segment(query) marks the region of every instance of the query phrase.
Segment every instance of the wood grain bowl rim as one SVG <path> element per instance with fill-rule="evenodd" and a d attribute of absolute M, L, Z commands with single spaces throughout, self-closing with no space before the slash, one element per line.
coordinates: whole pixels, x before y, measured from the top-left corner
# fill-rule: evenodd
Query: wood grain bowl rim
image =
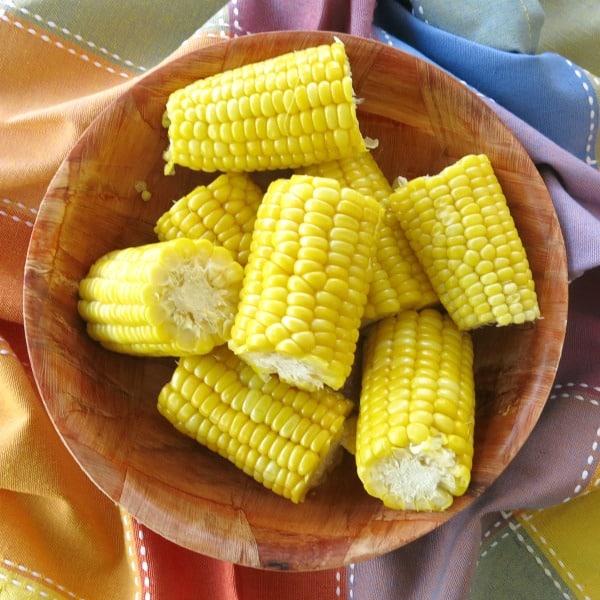
<path fill-rule="evenodd" d="M 172 529 L 173 515 L 165 515 L 163 506 L 155 514 L 147 508 L 151 501 L 148 490 L 153 486 L 152 478 L 131 469 L 131 485 L 124 490 L 108 489 L 102 482 L 102 471 L 111 468 L 110 459 L 97 456 L 92 449 L 83 447 L 59 426 L 54 401 L 47 392 L 56 388 L 51 380 L 58 373 L 48 370 L 50 348 L 59 341 L 46 339 L 44 331 L 39 330 L 40 315 L 48 311 L 49 283 L 55 275 L 53 251 L 62 234 L 62 220 L 69 201 L 63 188 L 70 159 L 79 160 L 86 145 L 98 134 L 97 130 L 113 112 L 121 110 L 127 100 L 156 85 L 163 86 L 172 72 L 177 73 L 172 85 L 177 86 L 178 78 L 185 78 L 190 65 L 201 64 L 203 69 L 213 68 L 211 61 L 218 57 L 225 61 L 242 56 L 245 48 L 260 48 L 266 53 L 330 42 L 334 35 L 346 43 L 350 57 L 357 48 L 368 53 L 368 62 L 386 61 L 412 65 L 423 81 L 436 78 L 449 88 L 455 99 L 466 99 L 495 122 L 495 134 L 510 140 L 510 152 L 516 154 L 526 170 L 543 185 L 541 178 L 519 142 L 483 100 L 456 79 L 424 60 L 379 42 L 340 33 L 295 31 L 256 34 L 221 42 L 195 51 L 163 65 L 141 78 L 94 120 L 57 172 L 40 207 L 26 261 L 24 292 L 24 314 L 26 338 L 34 377 L 44 404 L 59 436 L 88 477 L 107 495 L 156 532 L 187 548 L 222 559 L 258 568 L 300 570 L 331 568 L 391 551 L 427 533 L 470 505 L 501 473 L 525 442 L 541 413 L 551 386 L 562 348 L 566 326 L 567 297 L 566 256 L 558 222 L 552 208 L 552 236 L 555 241 L 546 270 L 551 273 L 554 299 L 549 305 L 555 319 L 551 346 L 544 349 L 544 369 L 529 381 L 527 394 L 536 394 L 523 410 L 527 413 L 507 437 L 503 446 L 496 449 L 501 461 L 486 478 L 487 482 L 456 502 L 448 513 L 399 515 L 382 508 L 363 531 L 354 531 L 354 539 L 332 535 L 318 553 L 311 542 L 283 531 L 274 532 L 248 526 L 230 548 L 222 542 L 228 527 L 226 522 L 208 535 L 191 536 L 182 523 Z M 545 205 L 552 205 L 546 190 Z"/>

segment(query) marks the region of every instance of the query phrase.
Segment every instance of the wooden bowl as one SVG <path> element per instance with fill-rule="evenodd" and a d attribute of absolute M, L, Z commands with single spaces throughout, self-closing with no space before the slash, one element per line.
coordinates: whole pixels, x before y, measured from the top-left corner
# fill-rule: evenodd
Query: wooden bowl
<path fill-rule="evenodd" d="M 335 567 L 391 551 L 432 530 L 469 505 L 487 489 L 521 448 L 536 422 L 551 388 L 564 339 L 567 311 L 567 282 L 565 252 L 555 212 L 547 191 L 528 155 L 490 108 L 464 85 L 418 58 L 371 40 L 342 35 L 352 66 L 355 91 L 360 98 L 359 117 L 363 134 L 380 140 L 374 154 L 387 175 L 412 177 L 437 171 L 466 154 L 481 151 L 489 156 L 507 197 L 531 263 L 543 317 L 533 325 L 483 329 L 475 334 L 477 402 L 476 440 L 472 482 L 468 493 L 443 514 L 391 511 L 363 491 L 350 455 L 302 505 L 296 505 L 271 493 L 219 457 L 177 432 L 156 410 L 157 391 L 171 378 L 174 359 L 141 359 L 110 353 L 88 338 L 76 308 L 78 283 L 94 260 L 109 250 L 154 240 L 153 225 L 160 214 L 195 185 L 214 178 L 180 168 L 174 177 L 164 177 L 162 153 L 168 142 L 160 120 L 168 93 L 192 81 L 232 67 L 303 47 L 332 42 L 331 32 L 282 32 L 247 36 L 215 44 L 168 64 L 146 76 L 97 118 L 59 169 L 42 204 L 34 229 L 26 265 L 24 322 L 33 372 L 51 420 L 77 462 L 102 491 L 152 530 L 189 549 L 235 563 L 267 569 L 310 570 Z M 153 199 L 144 203 L 135 187 L 138 181 L 146 182 Z"/>

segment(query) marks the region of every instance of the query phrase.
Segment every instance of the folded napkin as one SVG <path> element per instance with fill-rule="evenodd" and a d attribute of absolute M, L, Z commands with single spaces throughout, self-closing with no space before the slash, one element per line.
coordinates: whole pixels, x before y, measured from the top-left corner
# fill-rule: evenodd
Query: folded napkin
<path fill-rule="evenodd" d="M 600 56 L 593 45 L 600 28 L 599 5 L 555 0 L 497 2 L 462 0 L 459 12 L 443 1 L 308 0 L 301 5 L 273 0 L 233 0 L 229 3 L 188 0 L 154 3 L 79 0 L 76 8 L 53 0 L 0 0 L 0 395 L 0 594 L 1 598 L 113 599 L 195 599 L 254 600 L 263 598 L 376 600 L 567 598 L 599 597 L 600 457 L 600 317 L 596 301 L 600 290 L 600 174 L 598 170 L 598 79 Z M 376 39 L 429 59 L 480 93 L 515 133 L 536 163 L 554 201 L 566 242 L 571 283 L 567 338 L 555 385 L 531 437 L 495 484 L 468 509 L 432 533 L 382 557 L 317 573 L 276 573 L 237 566 L 194 553 L 161 538 L 111 502 L 86 478 L 58 438 L 35 389 L 24 340 L 22 303 L 23 271 L 27 246 L 38 208 L 51 177 L 87 125 L 108 103 L 158 64 L 219 40 L 265 30 L 318 29 L 348 32 Z"/>

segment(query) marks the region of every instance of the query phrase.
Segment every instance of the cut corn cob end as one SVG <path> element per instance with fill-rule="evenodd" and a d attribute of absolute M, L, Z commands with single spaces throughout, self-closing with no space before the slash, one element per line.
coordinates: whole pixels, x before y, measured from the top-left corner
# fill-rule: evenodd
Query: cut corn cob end
<path fill-rule="evenodd" d="M 383 319 L 370 327 L 365 340 L 363 378 L 357 425 L 356 452 L 357 472 L 367 492 L 392 509 L 426 511 L 439 511 L 447 509 L 456 497 L 465 493 L 470 482 L 473 451 L 475 397 L 473 370 L 473 348 L 469 332 L 460 331 L 448 316 L 434 309 L 427 308 L 420 311 L 403 311 L 396 316 Z"/>
<path fill-rule="evenodd" d="M 195 82 L 172 93 L 168 99 L 163 123 L 168 127 L 169 146 L 165 153 L 165 174 L 172 174 L 175 165 L 210 172 L 255 171 L 294 168 L 364 151 L 366 144 L 359 129 L 349 61 L 343 43 L 337 40 L 332 43 L 299 50 L 223 72 Z"/>
<path fill-rule="evenodd" d="M 444 448 L 445 442 L 443 437 L 432 438 L 420 444 L 411 444 L 406 448 L 396 448 L 386 457 L 376 462 L 369 468 L 368 476 L 363 474 L 365 489 L 371 495 L 382 500 L 386 507 L 396 510 L 429 511 L 445 511 L 452 505 L 455 497 L 464 494 L 470 481 L 470 470 L 463 466 L 457 464 L 454 453 Z"/>
<path fill-rule="evenodd" d="M 109 252 L 95 262 L 80 283 L 78 308 L 80 316 L 85 320 L 88 334 L 109 350 L 134 355 L 163 356 L 180 356 L 188 354 L 202 354 L 227 341 L 234 317 L 243 275 L 243 267 L 233 260 L 231 253 L 224 248 L 215 246 L 207 240 L 178 239 L 154 243 Z"/>
<path fill-rule="evenodd" d="M 226 346 L 220 346 L 208 355 L 181 358 L 171 379 L 158 394 L 158 411 L 177 429 L 228 460 L 265 487 L 295 503 L 303 502 L 308 492 L 320 484 L 332 468 L 337 465 L 342 453 L 340 442 L 346 417 L 354 405 L 341 394 L 327 389 L 312 393 L 298 390 L 274 377 L 265 382 L 245 363 L 228 350 Z"/>
<path fill-rule="evenodd" d="M 461 329 L 467 330 L 490 324 L 501 326 L 531 322 L 541 317 L 534 282 L 525 250 L 508 207 L 506 199 L 488 157 L 482 154 L 465 156 L 436 175 L 420 177 L 409 181 L 397 181 L 395 190 L 390 197 L 390 205 L 443 305 Z"/>
<path fill-rule="evenodd" d="M 245 265 L 247 261 L 252 231 L 257 209 L 261 201 L 263 192 L 247 173 L 224 173 L 215 178 L 212 182 L 205 186 L 199 186 L 185 196 L 176 201 L 171 208 L 160 216 L 155 226 L 154 230 L 159 240 L 164 241 L 181 237 L 196 239 L 206 239 L 228 249 L 240 264 Z"/>
<path fill-rule="evenodd" d="M 375 229 L 380 213 L 380 206 L 376 201 L 340 184 L 336 180 L 306 175 L 293 175 L 288 179 L 278 179 L 269 186 L 257 213 L 249 258 L 229 346 L 238 355 L 265 377 L 274 372 L 283 380 L 302 389 L 313 390 L 326 385 L 340 390 L 351 370 L 370 281 L 370 264 Z"/>

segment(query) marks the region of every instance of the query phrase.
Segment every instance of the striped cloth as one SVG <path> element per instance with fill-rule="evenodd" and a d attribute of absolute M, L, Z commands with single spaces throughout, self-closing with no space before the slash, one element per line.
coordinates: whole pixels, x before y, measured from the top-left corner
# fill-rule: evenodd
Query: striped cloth
<path fill-rule="evenodd" d="M 460 12 L 443 0 L 398 1 L 394 0 L 308 0 L 301 5 L 275 0 L 233 0 L 229 3 L 186 0 L 141 3 L 134 0 L 0 0 L 0 598 L 113 599 L 333 600 L 440 599 L 600 599 L 599 543 L 600 517 L 600 317 L 597 300 L 600 290 L 600 174 L 598 170 L 598 109 L 600 4 L 566 0 L 462 1 Z M 466 511 L 433 532 L 383 557 L 314 574 L 263 572 L 222 562 L 181 549 L 143 526 L 100 493 L 81 472 L 59 440 L 35 390 L 24 341 L 22 304 L 23 272 L 27 246 L 41 198 L 55 170 L 92 119 L 115 97 L 161 62 L 222 39 L 276 29 L 327 29 L 371 37 L 429 59 L 479 91 L 513 130 L 537 164 L 553 198 L 566 240 L 571 280 L 567 337 L 558 375 L 544 412 L 525 446 L 494 485 Z"/>

